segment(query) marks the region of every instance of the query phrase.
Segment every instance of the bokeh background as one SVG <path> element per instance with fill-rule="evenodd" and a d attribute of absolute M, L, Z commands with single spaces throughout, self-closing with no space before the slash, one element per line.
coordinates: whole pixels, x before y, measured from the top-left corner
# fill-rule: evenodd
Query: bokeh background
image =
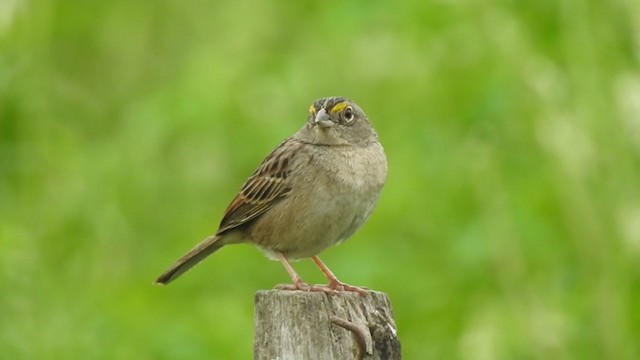
<path fill-rule="evenodd" d="M 393 304 L 406 359 L 638 359 L 640 350 L 640 2 L 633 0 L 589 1 L 294 1 L 176 1 L 0 0 L 0 352 L 5 359 L 246 359 L 252 356 L 253 293 L 289 280 L 285 271 L 249 245 L 227 247 L 168 288 L 152 286 L 152 280 L 188 248 L 216 229 L 221 215 L 240 185 L 272 148 L 303 125 L 310 102 L 321 96 L 340 95 L 352 98 L 367 110 L 390 157 L 390 176 L 377 210 L 366 226 L 348 242 L 325 252 L 323 258 L 344 281 L 387 292 Z M 308 281 L 323 282 L 321 274 L 306 260 L 295 266 Z"/>

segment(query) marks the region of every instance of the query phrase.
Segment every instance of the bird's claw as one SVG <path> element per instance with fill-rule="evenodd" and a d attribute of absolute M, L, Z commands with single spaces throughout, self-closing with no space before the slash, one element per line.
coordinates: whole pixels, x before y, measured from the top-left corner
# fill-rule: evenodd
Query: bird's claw
<path fill-rule="evenodd" d="M 332 295 L 336 294 L 343 291 L 348 292 L 355 292 L 360 295 L 364 296 L 368 295 L 368 288 L 364 287 L 357 287 L 353 286 L 337 281 L 333 281 L 326 285 L 314 285 L 308 284 L 302 281 L 300 281 L 293 284 L 278 284 L 275 288 L 279 290 L 284 290 L 314 292 L 323 292 Z"/>
<path fill-rule="evenodd" d="M 362 296 L 367 296 L 369 292 L 368 291 L 369 289 L 365 287 L 360 287 L 352 286 L 342 282 L 335 280 L 336 281 L 332 281 L 326 286 L 330 289 L 337 291 L 355 292 Z"/>
<path fill-rule="evenodd" d="M 310 292 L 322 292 L 333 295 L 337 293 L 336 289 L 332 289 L 327 286 L 323 285 L 314 285 L 308 284 L 304 282 L 299 282 L 292 284 L 278 284 L 275 288 L 279 290 L 301 291 Z"/>

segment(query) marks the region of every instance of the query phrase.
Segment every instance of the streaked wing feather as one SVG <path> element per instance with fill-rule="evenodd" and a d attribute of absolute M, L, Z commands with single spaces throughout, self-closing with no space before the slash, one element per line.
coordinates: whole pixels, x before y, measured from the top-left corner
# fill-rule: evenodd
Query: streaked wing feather
<path fill-rule="evenodd" d="M 241 190 L 228 207 L 221 222 L 218 234 L 248 223 L 266 212 L 277 202 L 288 195 L 291 189 L 288 178 L 291 171 L 290 166 L 292 158 L 296 153 L 301 144 L 291 139 L 287 139 L 268 155 L 258 168 L 244 184 Z"/>

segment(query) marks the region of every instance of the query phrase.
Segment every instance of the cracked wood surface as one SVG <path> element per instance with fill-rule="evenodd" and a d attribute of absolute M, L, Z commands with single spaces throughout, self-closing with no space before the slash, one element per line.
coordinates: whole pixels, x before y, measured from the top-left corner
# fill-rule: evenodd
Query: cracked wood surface
<path fill-rule="evenodd" d="M 350 359 L 401 359 L 400 346 L 390 301 L 385 293 L 370 290 L 367 297 L 349 292 L 327 293 L 280 290 L 256 292 L 254 314 L 254 359 L 261 360 L 315 359 L 319 360 Z"/>

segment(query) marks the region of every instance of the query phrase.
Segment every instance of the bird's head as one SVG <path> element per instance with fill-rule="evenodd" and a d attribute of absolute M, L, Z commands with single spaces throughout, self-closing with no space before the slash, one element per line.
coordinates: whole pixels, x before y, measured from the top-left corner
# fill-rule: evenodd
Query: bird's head
<path fill-rule="evenodd" d="M 350 100 L 342 97 L 328 97 L 318 99 L 311 104 L 308 113 L 308 122 L 301 131 L 302 135 L 310 142 L 321 145 L 366 145 L 377 139 L 377 136 L 363 111 L 360 107 Z"/>

